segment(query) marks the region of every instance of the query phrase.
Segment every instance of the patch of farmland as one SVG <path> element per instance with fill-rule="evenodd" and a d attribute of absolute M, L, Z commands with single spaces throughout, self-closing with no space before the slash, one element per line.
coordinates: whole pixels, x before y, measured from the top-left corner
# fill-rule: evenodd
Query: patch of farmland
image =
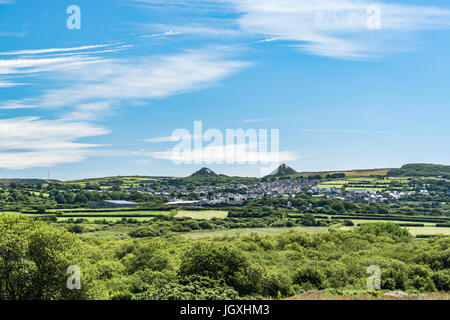
<path fill-rule="evenodd" d="M 346 184 L 352 182 L 349 180 L 329 180 L 331 181 L 327 181 L 320 183 L 324 185 L 331 184 L 339 184 L 341 185 Z"/>
<path fill-rule="evenodd" d="M 318 187 L 323 188 L 332 188 L 334 187 L 339 189 L 342 188 L 343 184 L 324 184 L 326 183 L 317 185 Z"/>
<path fill-rule="evenodd" d="M 413 236 L 420 235 L 450 235 L 450 228 L 437 227 L 432 223 L 423 223 L 425 227 L 405 227 Z M 376 221 L 372 220 L 353 220 L 354 226 L 341 226 L 337 229 L 344 231 L 349 231 L 357 227 L 356 224 L 368 223 L 385 222 L 401 224 L 406 223 L 403 221 L 398 221 L 380 220 Z"/>
<path fill-rule="evenodd" d="M 345 173 L 346 177 L 357 177 L 378 176 L 386 176 L 388 171 L 392 170 L 390 169 L 365 169 L 361 170 L 349 170 L 331 171 L 309 172 L 300 172 L 291 176 L 301 176 L 305 177 L 317 175 L 322 175 L 320 176 L 324 177 L 329 174 L 340 173 Z"/>
<path fill-rule="evenodd" d="M 354 219 L 350 219 L 355 225 L 355 226 L 359 224 L 374 223 L 392 223 L 399 224 L 418 223 L 422 224 L 426 227 L 435 227 L 436 223 L 424 222 L 409 222 L 405 221 L 385 220 L 363 220 L 357 219 L 359 220 Z"/>
<path fill-rule="evenodd" d="M 233 236 L 248 235 L 254 233 L 262 235 L 277 235 L 282 233 L 288 230 L 292 230 L 304 232 L 309 233 L 323 233 L 328 231 L 328 227 L 296 227 L 288 228 L 285 227 L 281 228 L 251 228 L 231 229 L 210 231 L 202 230 L 185 233 L 182 236 L 186 238 L 193 239 L 213 238 L 216 237 Z"/>
<path fill-rule="evenodd" d="M 434 227 L 426 226 L 424 227 L 406 227 L 411 234 L 415 236 L 418 235 L 450 235 L 450 228 L 438 227 Z"/>
<path fill-rule="evenodd" d="M 85 211 L 80 212 L 63 213 L 61 217 L 82 217 L 86 216 L 97 217 L 125 217 L 130 218 L 144 216 L 169 216 L 174 213 L 170 211 L 119 211 L 103 212 Z"/>
<path fill-rule="evenodd" d="M 370 191 L 373 190 L 378 191 L 382 191 L 386 189 L 386 187 L 374 186 L 360 186 L 358 187 L 354 186 L 352 187 L 346 187 L 345 189 L 346 191 L 353 190 L 366 190 Z"/>
<path fill-rule="evenodd" d="M 104 217 L 75 217 L 77 218 L 69 217 L 58 217 L 57 220 L 59 222 L 65 222 L 71 220 L 83 219 L 87 220 L 88 223 L 94 223 L 97 221 L 101 221 L 105 220 L 108 222 L 115 222 L 120 221 L 125 217 L 116 217 L 106 216 Z M 153 217 L 126 217 L 127 219 L 131 219 L 139 221 L 147 221 L 152 220 L 155 218 Z"/>
<path fill-rule="evenodd" d="M 203 211 L 195 211 L 181 210 L 174 216 L 177 218 L 181 218 L 185 217 L 195 219 L 209 219 L 207 220 L 214 218 L 226 218 L 228 215 L 228 211 L 209 210 Z"/>

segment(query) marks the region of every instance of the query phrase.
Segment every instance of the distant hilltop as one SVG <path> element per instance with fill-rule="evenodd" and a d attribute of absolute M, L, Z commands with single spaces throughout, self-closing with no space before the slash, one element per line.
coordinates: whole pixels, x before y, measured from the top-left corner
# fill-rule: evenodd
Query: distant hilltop
<path fill-rule="evenodd" d="M 209 168 L 204 167 L 202 168 L 191 175 L 190 177 L 209 176 L 217 176 L 217 174 Z"/>
<path fill-rule="evenodd" d="M 297 174 L 297 171 L 296 171 L 287 165 L 285 164 L 281 164 L 278 168 L 268 175 L 266 176 L 269 177 L 277 177 L 281 176 L 292 175 Z"/>

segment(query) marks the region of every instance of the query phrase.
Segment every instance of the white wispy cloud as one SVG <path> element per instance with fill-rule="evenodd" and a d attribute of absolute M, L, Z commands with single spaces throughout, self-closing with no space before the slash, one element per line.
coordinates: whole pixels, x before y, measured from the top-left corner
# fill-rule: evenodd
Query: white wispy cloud
<path fill-rule="evenodd" d="M 281 39 L 300 42 L 295 47 L 313 54 L 342 58 L 355 58 L 372 56 L 395 49 L 396 43 L 392 43 L 392 39 L 395 33 L 400 33 L 420 30 L 450 28 L 450 9 L 426 6 L 418 6 L 411 4 L 395 4 L 384 1 L 352 0 L 330 0 L 312 1 L 280 0 L 276 2 L 268 0 L 230 0 L 241 14 L 238 22 L 242 29 L 250 33 L 254 33 Z M 372 30 L 368 28 L 369 19 L 373 14 L 367 9 L 374 5 L 378 7 L 380 15 L 380 25 L 378 30 Z"/>
<path fill-rule="evenodd" d="M 161 33 L 149 34 L 142 35 L 139 37 L 144 38 L 151 38 L 164 37 L 178 35 L 184 34 L 182 32 L 178 32 L 171 30 L 169 30 Z"/>
<path fill-rule="evenodd" d="M 267 121 L 270 119 L 264 118 L 259 118 L 255 119 L 247 119 L 242 121 L 246 123 L 250 123 L 261 122 Z"/>
<path fill-rule="evenodd" d="M 181 35 L 190 35 L 197 36 L 214 38 L 221 37 L 233 37 L 242 36 L 243 34 L 239 29 L 235 27 L 234 29 L 229 25 L 221 23 L 225 25 L 219 26 L 211 27 L 195 23 L 188 25 L 174 25 L 152 24 L 141 24 L 138 26 L 142 29 L 147 29 L 151 30 L 160 31 L 160 33 L 156 33 L 152 34 L 142 35 L 141 38 L 148 38 L 161 37 Z"/>
<path fill-rule="evenodd" d="M 220 50 L 211 49 L 188 51 L 178 54 L 154 57 L 144 57 L 129 59 L 103 60 L 92 58 L 76 58 L 77 66 L 73 65 L 69 70 L 58 70 L 58 74 L 51 74 L 56 78 L 61 79 L 61 86 L 57 89 L 49 89 L 41 96 L 22 99 L 18 101 L 6 101 L 0 104 L 0 108 L 4 105 L 34 105 L 38 107 L 64 107 L 90 103 L 133 100 L 140 100 L 162 98 L 172 95 L 200 89 L 216 84 L 218 80 L 225 78 L 248 66 L 247 62 L 233 60 L 227 58 L 227 54 Z M 13 69 L 30 65 L 39 64 L 37 61 L 27 62 L 4 63 L 3 70 L 0 62 L 0 73 L 5 72 L 11 73 Z M 56 58 L 71 61 L 74 57 L 68 58 Z"/>
<path fill-rule="evenodd" d="M 0 52 L 0 55 L 27 55 L 44 54 L 51 53 L 68 52 L 72 52 L 81 51 L 107 47 L 112 45 L 110 44 L 99 44 L 101 45 L 80 46 L 76 47 L 64 48 L 56 48 L 38 49 L 18 50 L 14 51 Z"/>
<path fill-rule="evenodd" d="M 108 131 L 86 122 L 100 119 L 111 112 L 112 107 L 123 107 L 125 102 L 129 105 L 141 104 L 146 101 L 208 87 L 248 66 L 249 63 L 232 59 L 230 51 L 225 48 L 216 48 L 184 51 L 178 54 L 109 59 L 101 55 L 94 56 L 87 51 L 94 49 L 93 54 L 97 54 L 101 50 L 115 50 L 124 46 L 108 47 L 103 45 L 68 48 L 59 48 L 2 52 L 2 56 L 13 56 L 13 59 L 0 59 L 0 89 L 22 84 L 16 79 L 26 79 L 36 76 L 49 81 L 50 85 L 41 95 L 24 97 L 16 100 L 4 100 L 0 102 L 0 110 L 39 108 L 52 108 L 59 111 L 60 120 L 42 120 L 38 118 L 25 118 L 1 120 L 0 125 L 0 168 L 18 169 L 39 166 L 52 166 L 60 163 L 82 161 L 89 155 L 95 155 L 93 148 L 98 146 L 74 142 L 79 138 L 103 134 Z M 68 128 L 74 128 L 80 133 L 66 136 L 62 133 Z M 28 134 L 21 139 L 20 132 Z M 32 134 L 40 132 L 45 136 L 37 134 Z"/>
<path fill-rule="evenodd" d="M 109 131 L 101 127 L 95 126 L 84 122 L 80 122 L 61 120 L 47 120 L 36 117 L 22 117 L 16 118 L 0 119 L 0 168 L 9 169 L 22 169 L 34 167 L 48 167 L 63 163 L 69 163 L 83 161 L 88 155 L 91 149 L 101 146 L 95 144 L 83 143 L 77 142 L 77 139 L 107 134 Z"/>
<path fill-rule="evenodd" d="M 96 120 L 103 117 L 111 111 L 111 104 L 107 102 L 98 102 L 94 103 L 91 103 L 76 105 L 74 110 L 65 115 L 64 118 L 70 120 Z"/>
<path fill-rule="evenodd" d="M 116 52 L 129 49 L 130 45 L 124 45 L 120 43 L 114 43 L 110 44 L 103 44 L 82 46 L 66 48 L 33 49 L 8 51 L 6 52 L 0 52 L 0 88 L 22 85 L 24 83 L 8 80 L 9 76 L 17 78 L 24 77 L 31 77 L 46 74 L 49 76 L 53 73 L 68 74 L 76 70 L 84 69 L 87 70 L 87 66 L 96 63 L 106 63 L 110 60 L 99 55 L 105 53 Z M 11 109 L 15 106 L 18 108 L 29 107 L 31 103 L 23 103 L 23 101 L 4 102 L 0 109 Z"/>
<path fill-rule="evenodd" d="M 0 81 L 0 88 L 4 88 L 23 85 L 25 84 L 21 83 L 20 83 L 8 81 Z"/>
<path fill-rule="evenodd" d="M 163 137 L 158 137 L 146 139 L 146 142 L 154 143 L 169 142 L 175 142 L 179 141 L 184 137 L 180 136 L 167 136 Z M 188 139 L 192 138 L 190 137 L 192 136 L 185 136 L 184 138 Z"/>
<path fill-rule="evenodd" d="M 292 161 L 298 159 L 297 153 L 290 151 L 261 151 L 257 150 L 257 146 L 253 146 L 249 144 L 230 144 L 232 145 L 214 146 L 206 146 L 201 149 L 183 150 L 172 149 L 163 151 L 150 152 L 143 154 L 153 158 L 169 160 L 175 163 L 191 163 L 222 164 L 226 163 L 233 164 L 239 163 L 246 164 L 258 164 L 277 163 L 287 161 Z"/>
<path fill-rule="evenodd" d="M 387 0 L 374 1 L 370 0 L 209 0 L 170 0 L 166 1 L 152 0 L 134 0 L 143 3 L 151 4 L 152 8 L 162 6 L 188 12 L 204 12 L 204 16 L 194 15 L 192 19 L 185 18 L 185 26 L 171 27 L 172 29 L 181 31 L 185 27 L 185 34 L 215 35 L 219 38 L 228 35 L 231 30 L 234 35 L 261 38 L 258 42 L 288 41 L 293 48 L 310 54 L 347 59 L 357 59 L 373 57 L 388 53 L 414 49 L 414 44 L 403 44 L 401 48 L 399 39 L 405 39 L 405 34 L 426 30 L 450 28 L 450 6 L 441 2 L 434 5 L 418 5 L 413 2 L 403 1 L 397 4 Z M 215 10 L 226 10 L 232 12 L 227 19 L 211 19 L 209 13 Z M 373 18 L 379 21 L 379 25 L 373 29 Z M 202 32 L 202 28 L 209 32 Z"/>
<path fill-rule="evenodd" d="M 362 130 L 342 129 L 300 129 L 300 131 L 306 132 L 310 132 L 329 133 L 347 133 L 366 134 L 392 134 L 395 133 L 390 131 L 386 131 L 372 130 L 374 131 L 368 130 Z"/>
<path fill-rule="evenodd" d="M 5 110 L 24 109 L 32 109 L 36 108 L 36 106 L 29 104 L 24 104 L 20 101 L 7 101 L 9 102 L 2 103 L 0 106 L 0 110 Z M 16 85 L 15 83 L 14 87 Z M 1 89 L 1 84 L 0 87 Z M 12 84 L 11 86 L 13 86 Z M 6 85 L 5 87 L 7 87 Z"/>
<path fill-rule="evenodd" d="M 42 58 L 26 59 L 0 59 L 0 75 L 23 75 L 43 72 L 60 71 L 66 72 L 69 70 L 81 67 L 99 61 L 98 59 L 89 57 L 80 57 L 74 56 L 72 57 Z"/>

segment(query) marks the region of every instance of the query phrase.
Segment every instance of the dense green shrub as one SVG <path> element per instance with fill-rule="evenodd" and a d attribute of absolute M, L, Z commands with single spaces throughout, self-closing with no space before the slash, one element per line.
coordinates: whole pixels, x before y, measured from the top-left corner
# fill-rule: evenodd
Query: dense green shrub
<path fill-rule="evenodd" d="M 85 249 L 82 243 L 72 234 L 63 229 L 56 228 L 41 221 L 35 221 L 31 219 L 0 215 L 0 299 L 22 300 L 35 299 L 87 299 L 95 297 L 95 291 L 92 285 L 92 270 L 88 262 Z M 67 286 L 68 275 L 67 271 L 69 266 L 78 266 L 83 273 L 81 290 L 69 290 Z"/>
<path fill-rule="evenodd" d="M 194 245 L 190 250 L 186 252 L 182 258 L 179 273 L 179 277 L 186 277 L 192 275 L 204 276 L 216 280 L 224 280 L 226 284 L 235 288 L 239 293 L 243 294 L 248 293 L 248 288 L 251 284 L 248 282 L 249 272 L 249 263 L 242 251 L 230 246 L 220 245 L 216 245 L 212 243 L 205 243 L 201 242 Z"/>
<path fill-rule="evenodd" d="M 397 240 L 406 240 L 411 239 L 411 235 L 407 229 L 401 227 L 396 224 L 392 223 L 370 223 L 366 224 L 362 224 L 357 230 L 362 234 L 372 234 L 378 236 L 388 236 L 393 238 Z"/>
<path fill-rule="evenodd" d="M 238 298 L 238 293 L 233 288 L 226 285 L 223 280 L 215 280 L 205 277 L 194 275 L 181 279 L 176 282 L 171 282 L 161 286 L 153 286 L 147 291 L 136 296 L 136 300 L 226 300 Z"/>

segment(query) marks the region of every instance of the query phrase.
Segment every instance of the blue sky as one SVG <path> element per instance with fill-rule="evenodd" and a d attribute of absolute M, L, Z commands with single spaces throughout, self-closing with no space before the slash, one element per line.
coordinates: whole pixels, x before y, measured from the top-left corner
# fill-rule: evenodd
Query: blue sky
<path fill-rule="evenodd" d="M 293 0 L 274 1 L 266 0 L 98 0 L 94 1 L 80 0 L 0 0 L 0 177 L 47 177 L 65 179 L 131 174 L 185 176 L 202 166 L 201 164 L 177 165 L 164 156 L 176 143 L 167 140 L 174 130 L 184 128 L 193 133 L 194 121 L 202 121 L 204 130 L 214 128 L 223 132 L 227 129 L 279 129 L 281 160 L 299 171 L 392 167 L 414 162 L 449 164 L 450 38 L 450 3 L 442 1 Z M 207 165 L 220 173 L 245 176 L 260 176 L 260 166 L 248 164 Z M 76 4 L 81 10 L 81 29 L 68 29 L 66 8 Z"/>

